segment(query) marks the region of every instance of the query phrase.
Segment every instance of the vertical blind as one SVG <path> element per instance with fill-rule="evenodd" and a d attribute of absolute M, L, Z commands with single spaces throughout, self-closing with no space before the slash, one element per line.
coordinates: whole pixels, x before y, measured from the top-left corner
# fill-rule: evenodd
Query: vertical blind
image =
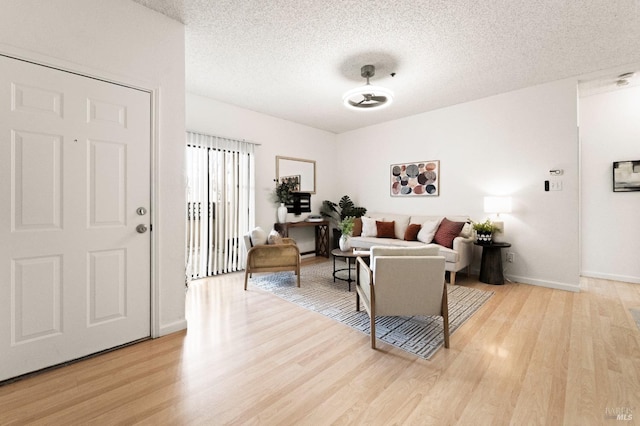
<path fill-rule="evenodd" d="M 187 144 L 186 167 L 187 171 L 186 248 L 187 278 L 200 278 L 244 269 L 246 262 L 246 254 L 243 244 L 243 235 L 253 227 L 255 222 L 255 173 L 254 144 L 246 142 L 191 132 L 187 132 Z"/>

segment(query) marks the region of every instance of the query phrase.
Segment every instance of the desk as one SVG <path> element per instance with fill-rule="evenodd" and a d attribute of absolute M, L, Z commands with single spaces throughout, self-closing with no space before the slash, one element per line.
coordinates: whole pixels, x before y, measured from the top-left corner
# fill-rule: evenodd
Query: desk
<path fill-rule="evenodd" d="M 303 227 L 315 227 L 315 250 L 301 253 L 302 255 L 314 253 L 317 256 L 321 256 L 329 258 L 330 249 L 329 244 L 329 221 L 316 221 L 312 222 L 302 221 L 297 222 L 275 223 L 273 228 L 284 237 L 289 237 L 289 229 Z"/>
<path fill-rule="evenodd" d="M 483 247 L 482 248 L 481 269 L 480 270 L 479 280 L 484 283 L 501 285 L 504 284 L 504 277 L 503 273 L 501 249 L 504 248 L 511 247 L 511 243 L 495 242 L 489 244 L 475 243 L 473 244 Z"/>

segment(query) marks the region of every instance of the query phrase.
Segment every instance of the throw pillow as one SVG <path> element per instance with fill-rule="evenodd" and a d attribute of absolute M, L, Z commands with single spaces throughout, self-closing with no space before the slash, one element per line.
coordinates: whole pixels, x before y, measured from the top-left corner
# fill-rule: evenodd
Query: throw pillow
<path fill-rule="evenodd" d="M 380 221 L 376 221 L 376 225 L 377 235 L 380 238 L 395 238 L 395 221 L 387 222 Z"/>
<path fill-rule="evenodd" d="M 261 228 L 257 227 L 250 231 L 250 236 L 253 247 L 254 246 L 267 244 L 268 240 L 268 236 L 266 232 Z"/>
<path fill-rule="evenodd" d="M 419 232 L 417 235 L 417 240 L 426 244 L 431 243 L 434 239 L 436 232 L 443 218 L 427 221 L 423 223 Z"/>
<path fill-rule="evenodd" d="M 274 229 L 272 230 L 271 230 L 268 236 L 268 244 L 282 244 L 283 242 L 283 237 Z"/>
<path fill-rule="evenodd" d="M 453 240 L 459 235 L 461 231 L 464 226 L 465 222 L 454 222 L 444 218 L 440 224 L 436 233 L 433 241 L 438 244 L 448 248 L 453 248 Z"/>
<path fill-rule="evenodd" d="M 417 241 L 417 236 L 421 229 L 421 225 L 419 224 L 409 224 L 405 232 L 404 236 L 404 240 L 407 241 Z"/>
<path fill-rule="evenodd" d="M 352 233 L 352 236 L 357 237 L 355 236 L 360 236 L 362 232 L 362 227 L 363 227 L 361 218 L 356 218 L 354 221 L 354 225 Z"/>
<path fill-rule="evenodd" d="M 460 233 L 460 236 L 466 238 L 468 238 L 472 236 L 473 234 L 473 230 L 472 223 L 470 222 L 466 222 L 463 227 Z"/>
<path fill-rule="evenodd" d="M 368 217 L 362 217 L 362 231 L 361 236 L 364 237 L 377 237 L 377 234 L 376 219 L 375 219 Z"/>

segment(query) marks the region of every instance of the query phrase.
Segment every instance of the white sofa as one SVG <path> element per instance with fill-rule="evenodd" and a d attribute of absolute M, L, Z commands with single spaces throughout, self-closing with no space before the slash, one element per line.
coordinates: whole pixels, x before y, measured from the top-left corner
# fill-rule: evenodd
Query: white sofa
<path fill-rule="evenodd" d="M 441 216 L 405 215 L 393 213 L 367 213 L 366 217 L 385 222 L 394 222 L 394 238 L 385 238 L 362 236 L 356 230 L 350 240 L 351 246 L 356 249 L 368 249 L 374 246 L 393 246 L 406 247 L 423 246 L 427 244 L 420 241 L 408 241 L 404 240 L 406 228 L 411 224 L 422 224 L 426 222 L 441 219 Z M 439 247 L 439 255 L 445 257 L 445 269 L 450 275 L 449 282 L 454 286 L 456 273 L 464 268 L 468 268 L 472 261 L 474 239 L 472 235 L 471 225 L 467 224 L 462 230 L 459 236 L 454 238 L 451 248 L 433 243 L 429 243 Z M 469 223 L 469 216 L 445 216 L 449 221 Z"/>

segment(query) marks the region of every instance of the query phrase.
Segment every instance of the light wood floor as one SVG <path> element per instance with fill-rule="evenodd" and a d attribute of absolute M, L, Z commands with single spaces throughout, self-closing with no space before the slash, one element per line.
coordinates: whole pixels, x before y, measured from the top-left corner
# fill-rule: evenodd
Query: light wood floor
<path fill-rule="evenodd" d="M 190 425 L 223 424 L 323 425 L 328 424 L 497 425 L 504 424 L 591 425 L 640 423 L 640 333 L 627 308 L 640 306 L 640 285 L 588 279 L 581 294 L 524 285 L 489 286 L 458 274 L 458 284 L 496 291 L 494 297 L 451 337 L 451 349 L 440 349 L 428 362 L 378 341 L 379 350 L 370 350 L 369 337 L 323 316 L 277 298 L 252 286 L 243 292 L 242 272 L 192 283 L 187 299 L 189 330 L 139 344 L 0 387 L 0 424 L 186 424 Z M 606 417 L 619 411 L 632 415 L 632 421 L 617 421 Z"/>

